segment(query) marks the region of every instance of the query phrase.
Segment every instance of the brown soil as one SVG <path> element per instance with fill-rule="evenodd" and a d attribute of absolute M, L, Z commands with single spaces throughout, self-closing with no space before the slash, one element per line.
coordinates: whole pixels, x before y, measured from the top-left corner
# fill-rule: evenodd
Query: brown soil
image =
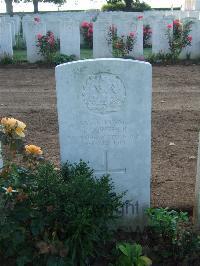
<path fill-rule="evenodd" d="M 198 132 L 200 128 L 200 66 L 191 65 L 193 66 L 179 66 L 153 67 L 153 96 L 152 129 L 153 136 L 152 143 L 152 202 L 153 206 L 166 206 L 180 208 L 192 208 L 194 201 L 194 196 L 197 154 L 198 140 Z M 5 116 L 12 116 L 24 121 L 27 125 L 28 130 L 27 135 L 27 142 L 39 145 L 44 149 L 46 156 L 58 164 L 59 160 L 58 127 L 56 108 L 54 69 L 36 68 L 0 68 L 0 117 Z M 176 145 L 169 145 L 173 143 Z"/>

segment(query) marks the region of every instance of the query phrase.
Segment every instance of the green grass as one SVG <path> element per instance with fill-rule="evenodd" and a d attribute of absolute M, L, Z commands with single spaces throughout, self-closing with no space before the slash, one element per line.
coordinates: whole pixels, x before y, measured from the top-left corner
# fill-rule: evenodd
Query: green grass
<path fill-rule="evenodd" d="M 84 48 L 82 49 L 81 50 L 81 59 L 89 59 L 93 58 L 93 50 L 91 49 Z"/>
<path fill-rule="evenodd" d="M 152 48 L 144 48 L 144 56 L 145 58 L 149 57 L 152 53 Z"/>
<path fill-rule="evenodd" d="M 14 50 L 14 61 L 19 62 L 28 60 L 27 59 L 26 50 Z M 93 58 L 93 53 L 92 49 L 82 48 L 81 51 L 81 59 L 89 59 Z M 152 50 L 151 48 L 150 48 L 145 48 L 144 51 L 144 57 L 147 58 L 150 54 L 151 56 Z"/>
<path fill-rule="evenodd" d="M 22 61 L 26 61 L 27 59 L 27 55 L 26 50 L 14 50 L 14 56 L 13 57 L 14 61 L 18 61 L 16 62 Z"/>
<path fill-rule="evenodd" d="M 27 59 L 27 57 L 26 50 L 14 50 L 14 55 L 13 57 L 14 61 L 26 61 Z M 81 49 L 81 59 L 89 59 L 93 57 L 93 54 L 92 49 Z"/>

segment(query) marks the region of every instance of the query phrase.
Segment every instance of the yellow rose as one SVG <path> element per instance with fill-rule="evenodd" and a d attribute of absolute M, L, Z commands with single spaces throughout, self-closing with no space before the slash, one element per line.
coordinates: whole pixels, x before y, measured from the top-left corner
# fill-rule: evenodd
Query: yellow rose
<path fill-rule="evenodd" d="M 10 185 L 8 188 L 4 187 L 2 187 L 5 191 L 6 194 L 11 194 L 17 192 L 17 190 L 13 190 L 13 189 Z"/>
<path fill-rule="evenodd" d="M 26 126 L 27 125 L 22 122 L 18 120 L 17 121 L 17 126 L 15 130 L 16 134 L 20 136 L 21 137 L 25 137 L 24 131 L 26 127 Z"/>
<path fill-rule="evenodd" d="M 26 153 L 33 155 L 41 155 L 43 153 L 40 147 L 33 145 L 26 145 L 25 147 Z"/>
<path fill-rule="evenodd" d="M 6 192 L 8 193 L 12 193 L 13 192 L 13 188 L 11 186 L 7 188 Z"/>
<path fill-rule="evenodd" d="M 3 126 L 9 129 L 10 127 L 10 129 L 14 129 L 16 126 L 17 120 L 13 118 L 8 118 L 4 117 L 3 119 L 2 117 L 1 123 Z"/>
<path fill-rule="evenodd" d="M 25 137 L 24 131 L 26 127 L 26 125 L 22 122 L 16 119 L 12 118 L 7 118 L 5 117 L 1 119 L 1 124 L 4 128 L 4 131 L 7 133 L 12 133 L 13 130 L 17 135 L 21 137 Z"/>

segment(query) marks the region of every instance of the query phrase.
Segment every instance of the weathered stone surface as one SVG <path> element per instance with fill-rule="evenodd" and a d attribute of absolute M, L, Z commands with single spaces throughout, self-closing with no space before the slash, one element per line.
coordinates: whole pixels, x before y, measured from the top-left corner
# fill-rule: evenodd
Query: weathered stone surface
<path fill-rule="evenodd" d="M 104 18 L 100 18 L 94 23 L 93 42 L 93 57 L 96 58 L 111 58 L 112 56 L 112 45 L 109 45 L 108 42 L 108 35 L 111 25 L 112 27 L 112 22 L 111 18 L 107 17 L 109 18 L 102 17 Z"/>
<path fill-rule="evenodd" d="M 32 63 L 36 62 L 43 59 L 41 55 L 39 53 L 39 48 L 36 46 L 37 42 L 37 38 L 38 34 L 44 35 L 45 33 L 46 35 L 46 25 L 42 22 L 40 22 L 38 23 L 33 20 L 28 20 L 26 23 L 26 28 L 25 26 L 26 31 L 25 34 L 26 38 L 27 52 L 27 60 Z"/>
<path fill-rule="evenodd" d="M 70 55 L 74 55 L 78 58 L 80 58 L 80 31 L 79 22 L 75 20 L 68 20 L 60 23 L 60 52 L 63 54 Z"/>
<path fill-rule="evenodd" d="M 173 18 L 171 17 L 165 17 L 158 21 L 159 20 L 155 20 L 153 24 L 152 31 L 152 53 L 155 54 L 161 53 L 165 54 L 169 52 L 169 44 L 167 34 L 168 25 L 173 25 Z"/>
<path fill-rule="evenodd" d="M 0 59 L 6 57 L 4 56 L 12 57 L 13 55 L 12 35 L 11 25 L 12 24 L 4 22 L 0 22 Z"/>
<path fill-rule="evenodd" d="M 110 174 L 118 192 L 127 191 L 125 198 L 126 204 L 122 210 L 120 210 L 121 224 L 128 228 L 142 225 L 145 221 L 144 216 L 144 209 L 150 206 L 150 187 L 151 165 L 151 108 L 152 76 L 151 65 L 148 63 L 130 60 L 116 59 L 95 59 L 75 62 L 61 65 L 56 67 L 57 104 L 58 111 L 61 157 L 62 162 L 68 161 L 77 162 L 81 159 L 89 163 L 94 170 L 96 175 Z"/>

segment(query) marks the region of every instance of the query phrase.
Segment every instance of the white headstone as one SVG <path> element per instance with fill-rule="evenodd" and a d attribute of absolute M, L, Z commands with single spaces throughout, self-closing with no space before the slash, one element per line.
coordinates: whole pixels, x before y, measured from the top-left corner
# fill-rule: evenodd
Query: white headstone
<path fill-rule="evenodd" d="M 113 181 L 118 192 L 126 192 L 125 200 L 126 204 L 119 214 L 122 218 L 121 223 L 128 229 L 141 225 L 145 222 L 144 215 L 144 209 L 150 206 L 150 187 L 151 165 L 151 114 L 152 74 L 151 65 L 148 63 L 130 60 L 116 59 L 100 59 L 79 61 L 58 66 L 56 68 L 57 105 L 58 111 L 61 158 L 62 162 L 70 161 L 77 162 L 81 159 L 90 163 L 90 165 L 95 171 L 95 176 L 100 176 L 106 174 L 110 174 Z"/>
<path fill-rule="evenodd" d="M 172 26 L 171 31 L 173 30 L 173 19 L 171 18 L 164 18 L 159 21 L 156 20 L 152 28 L 152 53 L 155 54 L 162 53 L 164 54 L 169 52 L 169 41 L 167 35 L 168 24 Z"/>
<path fill-rule="evenodd" d="M 16 30 L 16 26 L 15 21 L 12 17 L 8 16 L 5 17 L 5 22 L 11 24 L 12 41 L 13 48 L 16 44 L 16 33 L 17 35 Z"/>
<path fill-rule="evenodd" d="M 74 55 L 78 58 L 80 58 L 80 31 L 79 22 L 75 20 L 68 20 L 60 23 L 60 52 L 63 54 L 69 55 Z"/>
<path fill-rule="evenodd" d="M 186 46 L 188 47 L 184 48 L 182 52 L 181 51 L 180 59 L 186 59 L 188 56 L 191 59 L 199 59 L 200 57 L 200 25 L 200 21 L 192 18 L 189 18 L 184 21 L 193 21 L 193 23 L 191 27 L 191 31 L 189 35 L 192 37 L 191 46 Z"/>
<path fill-rule="evenodd" d="M 33 20 L 25 22 L 27 23 L 25 27 L 26 31 L 25 35 L 26 37 L 27 55 L 27 60 L 32 63 L 36 62 L 43 59 L 41 55 L 39 53 L 39 48 L 36 46 L 37 42 L 37 38 L 38 34 L 44 35 L 45 33 L 46 35 L 46 25 L 42 22 L 36 22 Z"/>
<path fill-rule="evenodd" d="M 50 31 L 53 32 L 54 35 L 56 39 L 60 39 L 60 31 L 59 29 L 60 21 L 57 16 L 54 16 L 54 17 L 45 19 L 46 27 L 46 31 Z"/>
<path fill-rule="evenodd" d="M 141 16 L 135 16 L 129 17 L 131 16 L 127 14 L 127 18 L 123 13 L 123 15 L 120 19 L 119 16 L 115 14 L 113 17 L 113 25 L 117 27 L 117 30 L 118 36 L 123 36 L 121 35 L 128 36 L 131 32 L 135 34 L 136 38 L 136 40 L 133 51 L 131 51 L 129 55 L 131 56 L 138 57 L 143 56 L 143 20 L 142 18 L 138 19 L 138 17 L 143 17 Z"/>
<path fill-rule="evenodd" d="M 195 0 L 195 10 L 200 11 L 200 0 Z"/>
<path fill-rule="evenodd" d="M 13 57 L 13 53 L 12 36 L 11 25 L 10 23 L 6 23 L 2 22 L 1 24 L 0 22 L 0 59 L 6 57 L 4 56 Z"/>
<path fill-rule="evenodd" d="M 108 35 L 111 25 L 112 27 L 112 22 L 111 18 L 109 19 L 104 18 L 100 18 L 94 23 L 93 34 L 93 57 L 96 58 L 111 58 L 112 56 L 112 45 L 109 45 L 108 42 Z"/>

